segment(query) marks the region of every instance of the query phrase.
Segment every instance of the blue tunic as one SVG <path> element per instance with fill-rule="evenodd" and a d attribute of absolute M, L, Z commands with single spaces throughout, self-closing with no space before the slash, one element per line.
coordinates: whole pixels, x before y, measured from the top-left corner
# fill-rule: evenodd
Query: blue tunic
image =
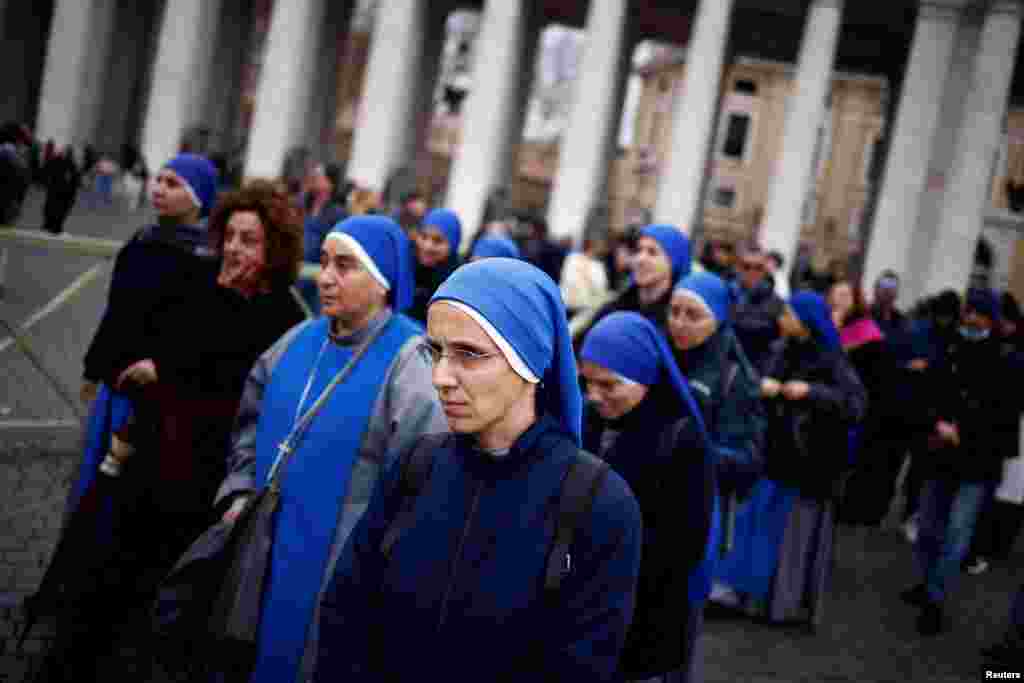
<path fill-rule="evenodd" d="M 273 549 L 259 632 L 254 682 L 278 683 L 296 680 L 341 508 L 347 492 L 352 471 L 377 396 L 383 385 L 387 370 L 404 343 L 420 332 L 413 322 L 397 314 L 316 415 L 302 439 L 292 445 L 296 451 L 283 473 L 281 499 L 277 515 Z M 256 451 L 256 482 L 265 483 L 282 441 L 290 434 L 297 414 L 309 409 L 332 379 L 344 367 L 354 351 L 328 341 L 329 321 L 323 317 L 299 333 L 281 358 L 267 385 L 257 430 Z M 312 372 L 307 400 L 298 406 Z"/>

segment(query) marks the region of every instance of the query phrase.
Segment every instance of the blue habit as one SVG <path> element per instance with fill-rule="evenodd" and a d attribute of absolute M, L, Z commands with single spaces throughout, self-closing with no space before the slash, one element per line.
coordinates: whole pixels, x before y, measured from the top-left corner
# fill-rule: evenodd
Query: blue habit
<path fill-rule="evenodd" d="M 734 548 L 731 553 L 717 561 L 716 580 L 729 586 L 738 592 L 762 599 L 767 598 L 778 561 L 778 555 L 788 518 L 797 494 L 795 489 L 782 486 L 763 477 L 754 486 L 748 500 L 741 502 L 736 514 L 734 534 Z"/>
<path fill-rule="evenodd" d="M 71 490 L 67 504 L 67 514 L 73 513 L 78 507 L 80 502 L 95 481 L 99 467 L 109 449 L 112 434 L 123 426 L 132 412 L 132 404 L 128 398 L 111 390 L 106 384 L 101 384 L 95 400 L 92 405 L 87 425 L 83 457 L 79 470 L 78 477 Z"/>
<path fill-rule="evenodd" d="M 259 629 L 257 657 L 252 682 L 281 683 L 296 680 L 343 501 L 346 497 L 353 465 L 365 435 L 372 408 L 381 389 L 387 371 L 402 345 L 420 330 L 404 316 L 395 314 L 377 339 L 319 411 L 301 440 L 292 444 L 295 452 L 283 472 L 281 495 Z M 330 342 L 324 347 L 330 325 L 327 317 L 315 321 L 298 334 L 285 352 L 266 386 L 257 432 L 256 451 L 256 480 L 263 485 L 278 454 L 278 446 L 292 431 L 297 409 L 306 412 L 353 354 L 353 350 Z M 298 406 L 311 372 L 315 374 L 305 402 Z M 322 347 L 324 351 L 318 367 L 313 369 Z"/>

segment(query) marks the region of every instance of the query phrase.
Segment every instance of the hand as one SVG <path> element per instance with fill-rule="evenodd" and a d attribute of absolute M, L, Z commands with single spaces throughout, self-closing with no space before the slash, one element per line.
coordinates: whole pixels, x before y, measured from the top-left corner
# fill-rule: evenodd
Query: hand
<path fill-rule="evenodd" d="M 761 385 L 761 395 L 765 398 L 775 398 L 780 393 L 781 385 L 779 381 L 772 378 L 763 378 Z"/>
<path fill-rule="evenodd" d="M 936 432 L 940 439 L 946 443 L 955 446 L 959 446 L 960 440 L 957 424 L 939 420 L 936 424 Z"/>
<path fill-rule="evenodd" d="M 87 405 L 92 403 L 96 398 L 98 394 L 98 384 L 90 381 L 83 381 L 80 390 L 80 400 Z"/>
<path fill-rule="evenodd" d="M 142 386 L 157 381 L 158 378 L 156 366 L 152 359 L 144 359 L 133 364 L 123 371 L 119 376 L 115 387 L 119 390 L 123 387 L 124 383 L 130 381 Z"/>
<path fill-rule="evenodd" d="M 782 395 L 788 400 L 792 401 L 805 399 L 809 395 L 810 387 L 808 383 L 801 381 L 792 381 L 784 383 L 781 388 Z"/>
<path fill-rule="evenodd" d="M 244 496 L 236 499 L 222 517 L 223 523 L 233 524 L 242 513 L 248 501 L 248 497 Z"/>

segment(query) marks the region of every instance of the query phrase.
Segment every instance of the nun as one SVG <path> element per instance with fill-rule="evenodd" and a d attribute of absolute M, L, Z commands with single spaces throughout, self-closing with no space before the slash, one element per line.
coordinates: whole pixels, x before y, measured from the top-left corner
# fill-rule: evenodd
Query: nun
<path fill-rule="evenodd" d="M 501 236 L 487 236 L 481 238 L 476 242 L 470 255 L 470 262 L 482 259 L 496 257 L 517 259 L 521 259 L 521 253 L 519 248 L 514 241 L 509 238 Z"/>
<path fill-rule="evenodd" d="M 717 539 L 722 545 L 724 566 L 729 566 L 736 541 L 736 528 L 741 526 L 745 535 L 751 532 L 751 518 L 758 506 L 750 495 L 762 472 L 766 416 L 760 393 L 760 378 L 746 356 L 731 326 L 731 294 L 728 286 L 718 275 L 694 272 L 680 281 L 673 292 L 668 317 L 667 329 L 677 365 L 686 378 L 706 424 L 714 449 L 719 492 L 725 502 L 723 529 L 728 529 L 728 538 Z M 718 584 L 711 597 L 721 603 L 721 595 L 733 593 L 729 586 Z"/>
<path fill-rule="evenodd" d="M 647 319 L 635 312 L 616 312 L 599 321 L 584 339 L 580 363 L 589 401 L 584 446 L 611 464 L 637 496 L 644 522 L 643 547 L 635 613 L 620 663 L 620 678 L 628 681 L 687 682 L 700 680 L 696 643 L 701 629 L 703 605 L 710 591 L 711 571 L 714 554 L 711 544 L 716 513 L 714 460 L 703 417 L 684 377 L 679 372 L 663 334 Z"/>
<path fill-rule="evenodd" d="M 433 362 L 433 381 L 453 435 L 426 441 L 431 471 L 415 497 L 407 497 L 403 467 L 396 467 L 383 477 L 334 574 L 321 607 L 320 653 L 316 681 L 353 680 L 410 681 L 428 677 L 456 681 L 612 681 L 632 614 L 642 535 L 639 506 L 622 477 L 610 471 L 594 485 L 588 507 L 581 510 L 559 588 L 553 595 L 545 588 L 555 533 L 550 517 L 560 506 L 563 479 L 580 457 L 582 400 L 562 302 L 556 284 L 539 269 L 521 260 L 491 258 L 459 267 L 431 298 L 424 354 Z M 398 514 L 408 518 L 386 554 L 381 547 Z"/>
<path fill-rule="evenodd" d="M 411 250 L 406 236 L 394 221 L 381 215 L 346 218 L 324 239 L 318 283 L 323 316 L 293 328 L 260 357 L 249 374 L 239 410 L 228 463 L 229 474 L 217 494 L 217 505 L 227 523 L 235 521 L 252 494 L 268 481 L 274 468 L 282 467 L 281 494 L 260 617 L 255 664 L 251 682 L 309 681 L 316 658 L 317 609 L 322 589 L 349 534 L 364 511 L 380 473 L 390 464 L 390 457 L 411 445 L 421 434 L 445 430 L 440 404 L 430 384 L 430 366 L 419 352 L 423 329 L 401 313 L 412 302 Z M 304 416 L 317 405 L 306 428 Z M 343 377 L 332 390 L 333 379 Z"/>
<path fill-rule="evenodd" d="M 825 299 L 817 293 L 802 291 L 792 296 L 778 321 L 782 337 L 768 356 L 761 388 L 768 415 L 766 476 L 783 490 L 784 501 L 773 517 L 785 521 L 771 530 L 773 538 L 782 535 L 773 556 L 777 557 L 766 601 L 766 617 L 773 622 L 804 621 L 813 628 L 819 625 L 822 602 L 827 592 L 832 553 L 834 518 L 833 505 L 836 480 L 847 465 L 848 430 L 863 419 L 867 405 L 867 392 L 842 350 L 840 338 Z"/>
<path fill-rule="evenodd" d="M 460 264 L 458 252 L 461 242 L 462 230 L 460 221 L 456 213 L 447 209 L 434 209 L 427 213 L 419 227 L 414 232 L 413 240 L 416 261 L 413 303 L 408 313 L 410 317 L 426 325 L 427 308 L 430 298 L 441 284 Z"/>
<path fill-rule="evenodd" d="M 630 285 L 619 297 L 600 308 L 591 318 L 581 315 L 573 319 L 573 334 L 577 348 L 593 325 L 604 317 L 616 311 L 632 311 L 640 314 L 652 322 L 659 329 L 665 329 L 668 309 L 675 283 L 690 273 L 692 265 L 691 246 L 689 238 L 678 228 L 672 225 L 652 224 L 640 229 L 633 258 L 630 263 L 631 273 Z"/>

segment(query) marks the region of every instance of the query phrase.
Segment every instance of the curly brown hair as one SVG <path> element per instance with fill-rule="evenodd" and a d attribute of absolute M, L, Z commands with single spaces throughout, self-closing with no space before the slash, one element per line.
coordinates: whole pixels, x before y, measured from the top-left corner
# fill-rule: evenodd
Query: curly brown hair
<path fill-rule="evenodd" d="M 234 213 L 240 211 L 251 211 L 258 215 L 266 233 L 266 271 L 265 280 L 271 289 L 284 288 L 292 285 L 298 278 L 303 256 L 303 224 L 301 212 L 292 203 L 286 188 L 283 184 L 268 180 L 258 179 L 247 182 L 242 189 L 222 195 L 212 213 L 208 223 L 208 231 L 212 246 L 218 254 L 222 254 L 226 227 Z"/>

